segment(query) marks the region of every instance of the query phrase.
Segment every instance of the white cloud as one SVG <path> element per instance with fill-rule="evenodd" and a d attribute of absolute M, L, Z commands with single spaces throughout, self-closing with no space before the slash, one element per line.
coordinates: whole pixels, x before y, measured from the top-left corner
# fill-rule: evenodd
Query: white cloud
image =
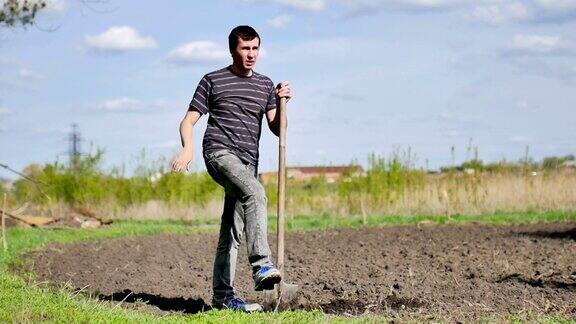
<path fill-rule="evenodd" d="M 0 54 L 0 66 L 10 66 L 19 63 L 12 57 L 4 56 Z"/>
<path fill-rule="evenodd" d="M 508 138 L 507 141 L 513 143 L 529 143 L 533 142 L 533 139 L 529 137 L 516 135 Z"/>
<path fill-rule="evenodd" d="M 46 7 L 42 10 L 39 12 L 44 12 L 46 13 L 60 15 L 65 13 L 68 9 L 68 4 L 66 0 L 46 0 Z"/>
<path fill-rule="evenodd" d="M 476 4 L 472 12 L 465 16 L 469 19 L 489 24 L 497 25 L 514 22 L 554 22 L 566 20 L 570 20 L 576 18 L 576 0 L 544 0 L 522 1 L 485 0 L 483 4 Z"/>
<path fill-rule="evenodd" d="M 201 61 L 219 61 L 228 58 L 230 55 L 229 51 L 223 47 L 211 41 L 198 41 L 196 42 L 190 42 L 182 45 L 170 51 L 167 57 L 168 61 L 175 63 L 189 63 Z"/>
<path fill-rule="evenodd" d="M 531 0 L 527 1 L 519 0 L 402 0 L 309 0 L 236 0 L 247 2 L 265 1 L 278 4 L 300 10 L 311 11 L 322 11 L 326 9 L 327 3 L 341 5 L 348 8 L 350 15 L 372 13 L 382 10 L 413 12 L 440 11 L 459 9 L 469 10 L 465 15 L 466 19 L 494 25 L 517 22 L 552 22 L 576 19 L 576 0 Z"/>
<path fill-rule="evenodd" d="M 386 5 L 404 8 L 421 9 L 436 9 L 451 8 L 456 7 L 467 4 L 469 1 L 461 0 L 385 0 L 380 2 Z"/>
<path fill-rule="evenodd" d="M 163 109 L 167 107 L 168 103 L 164 100 L 157 100 L 150 102 L 144 102 L 140 100 L 128 97 L 123 97 L 119 98 L 116 98 L 103 101 L 95 105 L 95 109 L 102 110 L 109 112 L 130 112 L 134 111 L 155 110 Z"/>
<path fill-rule="evenodd" d="M 60 127 L 38 127 L 32 129 L 32 132 L 37 135 L 52 136 L 59 136 L 67 134 L 70 132 L 70 128 Z"/>
<path fill-rule="evenodd" d="M 157 47 L 156 41 L 151 37 L 144 37 L 140 35 L 138 31 L 131 27 L 127 26 L 115 26 L 100 34 L 92 36 L 85 36 L 85 42 L 88 46 L 97 51 L 112 52 L 121 52 L 142 50 L 153 49 Z"/>
<path fill-rule="evenodd" d="M 570 51 L 570 45 L 559 36 L 537 35 L 515 35 L 512 46 L 513 51 L 520 54 L 558 54 Z"/>
<path fill-rule="evenodd" d="M 502 3 L 480 6 L 475 7 L 472 12 L 466 16 L 470 20 L 493 25 L 500 25 L 513 22 L 530 20 L 534 18 L 533 9 L 525 4 L 518 2 L 513 2 L 511 3 Z"/>
<path fill-rule="evenodd" d="M 23 79 L 26 80 L 34 81 L 39 80 L 43 78 L 43 76 L 34 71 L 31 70 L 26 68 L 20 68 L 18 72 L 18 76 Z"/>
<path fill-rule="evenodd" d="M 139 100 L 126 97 L 120 98 L 112 99 L 104 101 L 97 106 L 101 109 L 108 111 L 123 111 L 138 110 L 142 108 L 143 103 Z"/>
<path fill-rule="evenodd" d="M 286 7 L 298 10 L 307 11 L 322 11 L 326 8 L 325 0 L 236 0 L 237 2 L 252 3 L 260 3 L 265 2 L 277 4 Z"/>
<path fill-rule="evenodd" d="M 324 0 L 271 0 L 274 2 L 285 6 L 290 7 L 301 10 L 312 11 L 321 11 L 325 9 L 325 4 Z"/>
<path fill-rule="evenodd" d="M 484 3 L 492 0 L 482 0 L 478 1 L 468 0 L 334 0 L 349 7 L 354 11 L 361 12 L 369 12 L 372 10 L 386 9 L 393 10 L 415 11 L 438 10 L 443 10 L 456 8 L 472 4 L 473 3 Z"/>
<path fill-rule="evenodd" d="M 453 138 L 463 138 L 466 136 L 464 131 L 460 130 L 462 129 L 451 128 L 447 128 L 449 129 L 442 128 L 440 132 L 442 133 L 444 137 Z"/>
<path fill-rule="evenodd" d="M 468 10 L 463 16 L 467 19 L 492 25 L 498 25 L 517 22 L 555 22 L 576 19 L 576 0 L 452 0 L 326 0 L 236 0 L 237 1 L 252 3 L 260 1 L 278 4 L 300 10 L 311 11 L 324 11 L 328 4 L 342 5 L 347 8 L 348 14 L 354 15 L 361 14 L 369 14 L 383 10 L 411 12 L 443 11 L 459 9 Z"/>
<path fill-rule="evenodd" d="M 291 21 L 292 19 L 293 18 L 289 15 L 281 15 L 267 21 L 268 25 L 275 28 L 286 28 Z"/>
<path fill-rule="evenodd" d="M 545 10 L 552 11 L 569 11 L 576 10 L 576 1 L 572 0 L 535 0 L 535 3 L 539 6 Z"/>
<path fill-rule="evenodd" d="M 524 110 L 529 108 L 530 106 L 528 102 L 523 100 L 516 102 L 516 107 L 520 109 L 523 109 Z"/>
<path fill-rule="evenodd" d="M 535 8 L 539 11 L 538 20 L 546 22 L 557 22 L 567 20 L 574 20 L 576 17 L 576 0 L 534 0 L 534 4 Z"/>
<path fill-rule="evenodd" d="M 576 80 L 576 67 L 568 62 L 552 62 L 549 60 L 544 60 L 538 56 L 528 56 L 525 55 L 521 56 L 514 56 L 508 57 L 510 63 L 515 67 L 518 72 L 524 73 L 528 73 L 532 75 L 559 80 L 571 85 L 573 85 Z"/>
<path fill-rule="evenodd" d="M 540 35 L 533 34 L 529 35 L 516 35 L 508 49 L 502 52 L 501 58 L 513 65 L 518 72 L 531 74 L 539 77 L 550 78 L 562 81 L 568 84 L 573 84 L 576 79 L 576 67 L 573 63 L 573 58 L 576 57 L 576 45 L 571 41 L 557 35 Z"/>

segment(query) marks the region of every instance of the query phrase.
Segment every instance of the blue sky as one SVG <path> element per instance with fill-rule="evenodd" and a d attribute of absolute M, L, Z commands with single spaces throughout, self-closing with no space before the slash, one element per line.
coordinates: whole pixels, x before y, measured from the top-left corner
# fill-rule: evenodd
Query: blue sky
<path fill-rule="evenodd" d="M 477 146 L 480 158 L 485 161 L 522 159 L 527 145 L 532 158 L 576 153 L 576 35 L 576 0 L 542 0 L 520 1 L 492 0 L 273 0 L 153 1 L 109 0 L 100 4 L 74 0 L 50 0 L 48 9 L 40 14 L 36 26 L 25 29 L 0 28 L 0 162 L 19 170 L 30 164 L 66 160 L 67 138 L 72 123 L 78 123 L 84 140 L 82 149 L 105 148 L 105 167 L 124 165 L 129 175 L 144 149 L 147 160 L 170 159 L 180 151 L 178 125 L 203 74 L 230 64 L 226 35 L 235 25 L 250 24 L 261 33 L 263 51 L 255 70 L 271 77 L 273 81 L 290 80 L 295 96 L 289 105 L 288 158 L 289 165 L 347 164 L 354 159 L 365 165 L 369 153 L 389 155 L 394 149 L 411 149 L 420 165 L 434 168 L 451 163 L 450 146 L 455 145 L 457 162 L 466 159 L 468 145 Z M 266 128 L 261 139 L 261 170 L 276 169 L 277 140 Z M 204 116 L 195 131 L 195 169 L 202 170 L 201 143 L 206 121 Z M 0 168 L 0 177 L 13 178 L 12 174 Z"/>

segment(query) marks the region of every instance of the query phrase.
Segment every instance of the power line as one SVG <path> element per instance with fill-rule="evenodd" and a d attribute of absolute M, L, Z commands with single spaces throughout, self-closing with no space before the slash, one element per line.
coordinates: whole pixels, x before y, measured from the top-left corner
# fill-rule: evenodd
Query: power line
<path fill-rule="evenodd" d="M 74 123 L 72 126 L 72 130 L 68 137 L 69 143 L 69 149 L 68 153 L 70 165 L 73 169 L 77 169 L 81 154 L 81 149 L 80 145 L 82 141 L 82 138 L 79 129 L 78 124 Z"/>

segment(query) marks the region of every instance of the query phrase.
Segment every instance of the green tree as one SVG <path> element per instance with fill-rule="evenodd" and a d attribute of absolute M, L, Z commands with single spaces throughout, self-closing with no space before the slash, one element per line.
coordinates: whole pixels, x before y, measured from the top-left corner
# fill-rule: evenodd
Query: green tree
<path fill-rule="evenodd" d="M 27 26 L 33 24 L 36 15 L 38 11 L 46 7 L 46 2 L 43 0 L 0 0 L 2 7 L 0 10 L 0 26 L 7 27 Z"/>
<path fill-rule="evenodd" d="M 546 157 L 542 160 L 542 168 L 547 169 L 558 169 L 558 168 L 563 166 L 567 161 L 572 161 L 576 160 L 574 155 L 565 155 L 567 156 L 560 157 L 556 156 Z"/>

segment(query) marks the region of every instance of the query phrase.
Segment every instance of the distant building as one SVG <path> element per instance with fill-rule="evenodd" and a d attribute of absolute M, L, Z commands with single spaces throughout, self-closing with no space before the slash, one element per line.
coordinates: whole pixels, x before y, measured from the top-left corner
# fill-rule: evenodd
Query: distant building
<path fill-rule="evenodd" d="M 364 176 L 365 172 L 361 166 L 354 165 L 352 166 L 319 166 L 297 167 L 287 167 L 286 172 L 287 178 L 302 181 L 307 181 L 317 177 L 324 177 L 328 183 L 335 183 L 343 174 L 348 174 L 352 176 Z M 259 178 L 265 185 L 272 181 L 277 181 L 277 171 L 275 172 L 265 172 L 259 174 Z"/>

